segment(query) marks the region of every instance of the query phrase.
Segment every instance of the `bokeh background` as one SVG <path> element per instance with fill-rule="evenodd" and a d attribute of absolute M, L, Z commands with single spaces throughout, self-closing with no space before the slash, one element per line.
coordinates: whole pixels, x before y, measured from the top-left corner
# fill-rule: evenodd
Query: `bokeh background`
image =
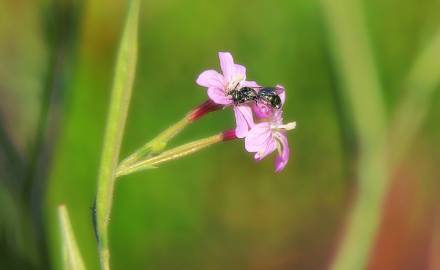
<path fill-rule="evenodd" d="M 440 0 L 355 0 L 317 1 L 311 0 L 255 1 L 187 1 L 142 1 L 139 31 L 139 53 L 137 74 L 122 149 L 121 158 L 126 156 L 206 99 L 206 91 L 194 83 L 198 74 L 208 68 L 218 69 L 217 51 L 231 51 L 237 62 L 246 66 L 249 78 L 266 85 L 283 84 L 287 90 L 285 120 L 297 121 L 297 129 L 288 134 L 292 150 L 290 163 L 282 173 L 275 174 L 271 157 L 257 164 L 239 141 L 217 145 L 194 155 L 165 164 L 158 169 L 123 177 L 117 183 L 110 230 L 113 269 L 328 269 L 337 255 L 347 228 L 351 210 L 359 194 L 359 157 L 362 153 L 355 111 L 363 106 L 368 110 L 371 105 L 366 98 L 362 106 L 349 102 L 368 95 L 369 77 L 377 78 L 378 85 L 373 84 L 383 105 L 383 114 L 372 114 L 367 126 L 381 122 L 391 134 L 395 112 L 411 90 L 416 98 L 409 98 L 410 117 L 421 112 L 398 162 L 385 162 L 389 172 L 389 184 L 384 186 L 384 198 L 380 204 L 379 221 L 366 269 L 440 269 L 440 213 L 438 192 L 440 187 L 440 108 L 439 79 L 440 45 L 421 61 L 430 68 L 415 74 L 418 83 L 407 83 L 420 56 L 440 35 Z M 115 57 L 127 8 L 127 1 L 36 0 L 32 1 L 1 0 L 0 6 L 0 269 L 61 269 L 61 248 L 56 211 L 58 204 L 66 204 L 77 240 L 88 269 L 98 269 L 97 248 L 91 219 L 104 128 L 114 70 Z M 173 140 L 173 146 L 234 127 L 233 115 L 229 109 L 206 116 Z M 358 59 L 368 59 L 365 75 L 358 78 L 359 91 L 346 91 L 354 85 L 346 82 L 348 70 L 361 70 L 366 64 Z M 340 42 L 353 49 L 353 54 L 345 58 Z M 418 100 L 418 87 L 430 90 Z M 355 38 L 343 35 L 349 31 L 359 35 Z M 401 150 L 390 147 L 383 154 Z M 360 20 L 363 27 L 356 31 Z M 370 223 L 367 213 L 364 222 Z"/>

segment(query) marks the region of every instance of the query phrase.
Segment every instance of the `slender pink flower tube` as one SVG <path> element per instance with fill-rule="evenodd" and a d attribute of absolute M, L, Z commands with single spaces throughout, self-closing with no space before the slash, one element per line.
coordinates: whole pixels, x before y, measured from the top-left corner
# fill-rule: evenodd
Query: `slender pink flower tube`
<path fill-rule="evenodd" d="M 189 122 L 193 122 L 199 119 L 208 113 L 216 111 L 223 108 L 225 106 L 214 102 L 212 100 L 208 100 L 206 101 L 195 108 L 190 112 L 187 114 L 187 118 Z"/>
<path fill-rule="evenodd" d="M 252 110 L 248 104 L 234 104 L 234 103 L 230 94 L 231 91 L 243 87 L 254 87 L 258 85 L 252 81 L 246 81 L 246 69 L 244 66 L 234 63 L 232 55 L 228 52 L 220 52 L 219 57 L 222 74 L 214 70 L 207 70 L 202 72 L 199 76 L 196 81 L 199 85 L 207 88 L 207 93 L 209 97 L 214 103 L 226 106 L 233 106 L 236 122 L 236 136 L 239 138 L 244 138 L 252 125 L 254 124 Z"/>
<path fill-rule="evenodd" d="M 223 141 L 228 141 L 232 140 L 237 139 L 237 138 L 236 134 L 235 129 L 231 129 L 226 131 L 225 130 L 222 134 L 223 138 Z"/>

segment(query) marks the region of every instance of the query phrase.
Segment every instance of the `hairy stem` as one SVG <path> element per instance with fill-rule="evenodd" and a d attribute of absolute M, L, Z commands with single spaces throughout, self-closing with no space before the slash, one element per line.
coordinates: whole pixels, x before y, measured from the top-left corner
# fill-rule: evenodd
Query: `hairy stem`
<path fill-rule="evenodd" d="M 173 160 L 178 159 L 196 152 L 224 140 L 224 135 L 221 133 L 216 135 L 198 140 L 179 146 L 169 150 L 165 151 L 159 155 L 152 157 L 147 158 L 125 166 L 119 166 L 117 172 L 117 177 L 129 174 L 143 170 L 155 168 L 160 164 Z"/>
<path fill-rule="evenodd" d="M 184 118 L 172 125 L 149 142 L 144 145 L 128 157 L 121 162 L 119 167 L 126 167 L 142 159 L 145 159 L 145 156 L 150 155 L 148 157 L 161 153 L 166 147 L 169 141 L 176 136 L 186 127 L 191 123 L 199 119 L 208 113 L 221 109 L 224 106 L 217 104 L 210 100 L 207 100 L 186 114 Z"/>
<path fill-rule="evenodd" d="M 154 154 L 160 153 L 166 146 L 169 140 L 170 140 L 183 130 L 187 125 L 191 123 L 186 117 L 184 118 L 168 128 L 152 140 L 140 148 L 135 152 L 126 158 L 120 163 L 120 167 L 125 167 L 130 165 L 141 159 L 149 153 Z"/>

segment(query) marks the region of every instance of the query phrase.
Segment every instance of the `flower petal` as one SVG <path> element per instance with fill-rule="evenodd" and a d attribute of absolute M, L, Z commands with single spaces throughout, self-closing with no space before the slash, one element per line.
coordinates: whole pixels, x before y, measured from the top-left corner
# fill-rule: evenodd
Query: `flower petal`
<path fill-rule="evenodd" d="M 283 121 L 283 116 L 282 118 L 283 113 L 282 109 L 277 109 L 279 110 L 274 110 L 273 114 L 271 116 L 271 121 L 272 123 L 277 125 L 281 125 Z"/>
<path fill-rule="evenodd" d="M 252 87 L 250 88 L 260 87 L 260 85 L 259 85 L 254 81 L 242 81 L 240 84 L 241 87 Z"/>
<path fill-rule="evenodd" d="M 284 86 L 278 84 L 278 85 L 275 86 L 282 91 L 280 92 L 282 93 L 279 93 L 280 98 L 282 103 L 282 105 L 284 105 L 286 97 L 285 90 Z"/>
<path fill-rule="evenodd" d="M 280 132 L 276 132 L 275 137 L 277 138 L 277 142 L 281 145 L 279 145 L 281 153 L 278 154 L 275 160 L 275 172 L 279 172 L 284 169 L 284 168 L 287 164 L 289 159 L 290 151 L 286 134 Z"/>
<path fill-rule="evenodd" d="M 219 52 L 219 57 L 221 69 L 226 82 L 230 82 L 233 78 L 233 76 L 235 72 L 235 67 L 232 55 L 228 52 Z"/>
<path fill-rule="evenodd" d="M 245 139 L 245 149 L 249 152 L 258 152 L 266 148 L 267 143 L 268 145 L 269 140 L 273 140 L 272 135 L 272 133 L 270 123 L 266 122 L 262 122 L 253 126 L 248 133 Z"/>
<path fill-rule="evenodd" d="M 265 148 L 260 150 L 260 151 L 256 153 L 254 157 L 256 160 L 260 160 L 264 158 L 268 155 L 275 151 L 276 149 L 276 144 L 275 140 L 272 139 L 268 141 L 268 142 L 265 146 Z"/>
<path fill-rule="evenodd" d="M 253 104 L 252 108 L 256 116 L 261 119 L 271 117 L 274 111 L 274 110 L 271 106 L 262 102 L 257 102 Z"/>
<path fill-rule="evenodd" d="M 214 87 L 218 88 L 223 89 L 225 88 L 225 84 L 223 75 L 214 70 L 206 70 L 199 75 L 196 81 L 197 84 L 201 86 L 208 87 Z"/>
<path fill-rule="evenodd" d="M 235 64 L 234 67 L 233 78 L 240 78 L 241 80 L 245 80 L 246 78 L 246 68 L 244 66 L 237 64 Z"/>
<path fill-rule="evenodd" d="M 236 136 L 239 138 L 244 138 L 247 134 L 249 130 L 249 128 L 253 126 L 254 124 L 252 112 L 252 110 L 249 106 L 243 105 L 239 106 L 234 106 L 234 110 L 236 122 Z"/>
<path fill-rule="evenodd" d="M 224 90 L 216 87 L 209 87 L 207 92 L 210 99 L 216 103 L 218 104 L 227 105 L 232 104 L 232 101 L 230 97 L 226 96 Z"/>

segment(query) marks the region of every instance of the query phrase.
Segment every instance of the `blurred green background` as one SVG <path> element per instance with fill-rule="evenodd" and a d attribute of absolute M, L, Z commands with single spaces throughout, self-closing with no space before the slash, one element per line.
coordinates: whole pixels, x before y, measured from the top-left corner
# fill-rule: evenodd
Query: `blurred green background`
<path fill-rule="evenodd" d="M 138 67 L 121 156 L 125 157 L 207 98 L 205 90 L 194 83 L 198 73 L 209 68 L 219 69 L 217 51 L 231 51 L 237 63 L 247 66 L 247 77 L 266 85 L 283 84 L 287 90 L 285 120 L 297 122 L 297 129 L 288 134 L 293 155 L 283 173 L 275 174 L 271 157 L 257 164 L 239 141 L 216 145 L 192 156 L 165 164 L 161 168 L 124 177 L 117 182 L 110 228 L 112 269 L 327 269 L 336 255 L 346 228 L 350 210 L 356 198 L 360 146 L 355 121 L 337 55 L 337 28 L 328 25 L 332 18 L 325 9 L 332 5 L 312 0 L 254 1 L 190 1 L 169 0 L 165 1 L 142 1 L 140 18 Z M 37 0 L 33 1 L 1 0 L 0 8 L 0 269 L 61 269 L 61 248 L 56 212 L 57 206 L 63 203 L 67 205 L 80 249 L 88 269 L 98 269 L 96 242 L 91 219 L 104 128 L 114 70 L 115 57 L 127 8 L 126 1 Z M 438 198 L 440 153 L 440 96 L 438 83 L 432 83 L 429 94 L 414 106 L 425 113 L 414 130 L 415 134 L 400 162 L 388 164 L 390 184 L 385 194 L 380 223 L 368 262 L 368 269 L 440 269 L 440 211 Z M 382 121 L 393 132 L 390 122 L 407 91 L 417 91 L 418 84 L 406 84 L 418 57 L 440 33 L 440 0 L 352 0 L 359 3 L 365 18 L 365 32 L 359 33 L 370 49 L 380 87 L 385 112 Z M 229 109 L 206 116 L 185 130 L 171 145 L 177 145 L 234 127 L 233 114 Z M 436 68 L 440 58 L 439 49 L 428 58 Z M 350 7 L 337 0 L 335 5 L 351 14 Z M 355 56 L 348 66 L 362 66 Z M 416 76 L 423 87 L 424 73 Z M 438 81 L 429 72 L 425 80 Z M 359 90 L 364 91 L 364 81 L 359 79 Z M 356 45 L 359 40 L 345 41 Z"/>

